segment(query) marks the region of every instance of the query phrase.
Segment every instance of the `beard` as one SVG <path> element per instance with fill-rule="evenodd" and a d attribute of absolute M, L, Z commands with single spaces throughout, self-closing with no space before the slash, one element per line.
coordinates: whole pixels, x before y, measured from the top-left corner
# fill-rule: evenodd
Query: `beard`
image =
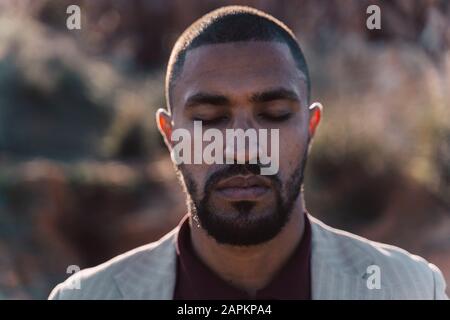
<path fill-rule="evenodd" d="M 239 201 L 224 205 L 215 204 L 212 196 L 215 185 L 222 180 L 240 174 L 260 174 L 260 164 L 236 164 L 228 165 L 215 172 L 207 179 L 203 192 L 203 198 L 199 197 L 197 184 L 181 165 L 178 169 L 184 183 L 189 211 L 197 223 L 213 238 L 219 243 L 236 246 L 246 246 L 257 245 L 269 241 L 279 234 L 290 218 L 294 205 L 298 198 L 303 184 L 308 149 L 307 147 L 302 157 L 287 182 L 283 185 L 278 175 L 263 176 L 271 181 L 273 194 L 272 201 L 266 204 L 259 204 L 255 201 Z"/>

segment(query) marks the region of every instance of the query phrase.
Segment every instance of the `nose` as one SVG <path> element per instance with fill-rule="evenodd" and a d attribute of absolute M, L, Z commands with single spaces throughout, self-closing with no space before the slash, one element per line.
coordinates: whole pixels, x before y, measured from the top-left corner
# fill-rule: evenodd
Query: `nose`
<path fill-rule="evenodd" d="M 225 136 L 224 152 L 225 158 L 225 162 L 228 164 L 238 163 L 239 164 L 244 164 L 248 163 L 253 164 L 258 164 L 259 142 L 258 144 L 259 136 L 258 129 L 250 114 L 243 112 L 240 115 L 235 117 L 231 127 L 226 129 Z"/>

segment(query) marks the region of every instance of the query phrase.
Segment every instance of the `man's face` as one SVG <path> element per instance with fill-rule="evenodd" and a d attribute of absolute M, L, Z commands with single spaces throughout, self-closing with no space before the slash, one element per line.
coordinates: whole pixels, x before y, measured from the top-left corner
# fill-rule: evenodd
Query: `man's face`
<path fill-rule="evenodd" d="M 202 121 L 203 130 L 215 128 L 221 131 L 225 137 L 225 129 L 266 129 L 270 133 L 270 129 L 279 129 L 279 169 L 277 174 L 269 176 L 259 175 L 259 165 L 241 164 L 184 164 L 177 167 L 184 183 L 191 212 L 205 230 L 220 243 L 236 245 L 250 245 L 262 243 L 271 239 L 278 234 L 289 219 L 292 209 L 299 197 L 310 134 L 308 129 L 309 121 L 309 113 L 307 103 L 307 88 L 304 74 L 299 71 L 287 46 L 276 42 L 237 42 L 204 46 L 188 51 L 182 71 L 175 83 L 171 96 L 172 100 L 171 130 L 180 128 L 187 129 L 194 138 L 194 121 Z M 267 149 L 270 154 L 272 148 L 269 142 Z M 203 148 L 209 143 L 203 141 Z"/>

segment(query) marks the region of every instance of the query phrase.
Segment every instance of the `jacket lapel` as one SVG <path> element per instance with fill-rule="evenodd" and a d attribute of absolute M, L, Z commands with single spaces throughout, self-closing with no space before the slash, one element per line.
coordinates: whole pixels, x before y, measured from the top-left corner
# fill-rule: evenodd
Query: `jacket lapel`
<path fill-rule="evenodd" d="M 141 300 L 145 299 L 152 300 L 172 300 L 175 287 L 176 275 L 176 251 L 175 243 L 178 232 L 178 227 L 177 227 L 157 242 L 142 255 L 136 258 L 136 260 L 119 273 L 114 276 L 117 285 L 124 299 L 130 299 Z"/>
<path fill-rule="evenodd" d="M 355 244 L 356 240 L 348 238 L 353 236 L 343 231 L 337 230 L 327 226 L 308 214 L 312 227 L 312 247 L 311 266 L 312 300 L 326 300 L 330 299 L 343 300 L 389 299 L 392 296 L 388 285 L 384 285 L 385 279 L 381 278 L 381 289 L 369 289 L 367 282 L 368 275 L 367 270 L 368 266 L 375 264 L 367 254 Z"/>

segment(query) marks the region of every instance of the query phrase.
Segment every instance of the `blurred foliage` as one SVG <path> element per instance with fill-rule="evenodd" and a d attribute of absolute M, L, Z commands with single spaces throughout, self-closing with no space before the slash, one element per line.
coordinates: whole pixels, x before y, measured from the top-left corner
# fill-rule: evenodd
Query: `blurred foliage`
<path fill-rule="evenodd" d="M 156 239 L 174 225 L 185 211 L 184 198 L 154 122 L 155 109 L 164 106 L 163 85 L 165 66 L 172 46 L 180 32 L 202 14 L 226 4 L 247 4 L 274 14 L 292 28 L 299 38 L 311 69 L 313 98 L 325 104 L 324 117 L 315 139 L 308 165 L 305 187 L 307 206 L 311 213 L 331 224 L 377 240 L 399 245 L 436 263 L 450 280 L 450 3 L 444 0 L 352 1 L 284 0 L 236 1 L 136 0 L 92 1 L 6 0 L 0 2 L 0 298 L 45 298 L 53 285 L 67 276 L 64 269 L 69 265 L 91 266 L 136 246 Z M 79 4 L 82 11 L 82 30 L 66 30 L 66 7 L 71 4 Z M 379 4 L 382 14 L 382 29 L 373 31 L 366 29 L 366 9 L 369 4 Z"/>

